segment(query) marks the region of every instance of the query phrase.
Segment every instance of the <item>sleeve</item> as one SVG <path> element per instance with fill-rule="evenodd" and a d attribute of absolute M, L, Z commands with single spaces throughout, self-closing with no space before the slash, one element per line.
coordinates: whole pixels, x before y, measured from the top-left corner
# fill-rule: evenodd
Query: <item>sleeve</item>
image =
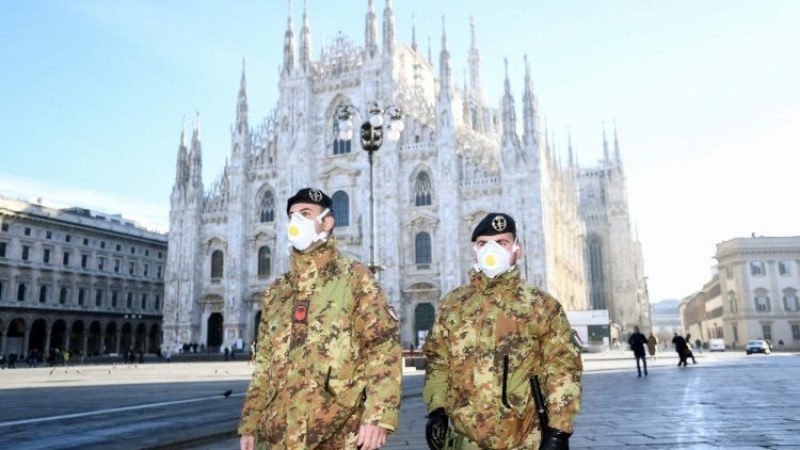
<path fill-rule="evenodd" d="M 447 404 L 447 390 L 449 343 L 448 332 L 445 320 L 446 315 L 443 311 L 446 301 L 443 299 L 432 328 L 428 334 L 423 348 L 423 352 L 427 359 L 427 365 L 425 381 L 423 391 L 423 398 L 429 412 L 439 408 L 445 408 Z"/>
<path fill-rule="evenodd" d="M 389 307 L 384 294 L 377 281 L 369 270 L 358 263 L 354 268 L 355 285 L 353 291 L 356 298 L 356 316 L 355 320 L 356 332 L 362 347 L 362 357 L 364 362 L 367 382 L 367 395 L 362 423 L 376 425 L 389 431 L 395 431 L 398 424 L 402 381 L 402 350 L 399 331 L 399 323 L 396 312 Z"/>
<path fill-rule="evenodd" d="M 268 330 L 268 307 L 274 297 L 274 288 L 270 287 L 266 292 L 262 300 L 262 313 L 258 333 L 259 339 L 255 361 L 255 369 L 245 396 L 238 432 L 239 436 L 254 436 L 257 431 L 261 414 L 266 402 L 268 393 L 272 391 L 267 385 L 268 381 L 267 372 L 269 368 L 269 358 L 272 353 Z"/>
<path fill-rule="evenodd" d="M 542 349 L 543 360 L 542 364 L 544 376 L 543 388 L 546 398 L 549 426 L 565 432 L 573 433 L 573 420 L 580 411 L 581 395 L 581 380 L 582 364 L 579 347 L 573 343 L 571 327 L 561 305 L 555 299 L 549 298 L 548 302 L 552 308 L 549 333 L 543 340 Z"/>

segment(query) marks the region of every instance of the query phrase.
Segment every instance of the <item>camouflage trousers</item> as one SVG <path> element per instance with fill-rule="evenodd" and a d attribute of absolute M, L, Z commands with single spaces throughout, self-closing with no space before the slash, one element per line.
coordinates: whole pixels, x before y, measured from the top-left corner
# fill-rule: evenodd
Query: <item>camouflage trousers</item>
<path fill-rule="evenodd" d="M 452 428 L 448 430 L 446 441 L 443 450 L 485 450 L 464 436 L 455 431 Z M 516 447 L 510 448 L 507 450 L 534 450 L 538 449 L 541 441 L 541 434 L 538 430 L 534 430 L 534 432 L 527 436 L 523 443 Z"/>
<path fill-rule="evenodd" d="M 276 446 L 269 446 L 269 444 L 261 441 L 257 436 L 256 441 L 256 450 L 324 450 L 357 450 L 356 442 L 357 444 L 358 431 L 360 427 L 360 414 L 356 414 L 348 419 L 342 428 L 320 443 L 312 446 L 305 443 L 305 439 L 298 437 L 294 439 L 287 439 L 284 445 Z"/>

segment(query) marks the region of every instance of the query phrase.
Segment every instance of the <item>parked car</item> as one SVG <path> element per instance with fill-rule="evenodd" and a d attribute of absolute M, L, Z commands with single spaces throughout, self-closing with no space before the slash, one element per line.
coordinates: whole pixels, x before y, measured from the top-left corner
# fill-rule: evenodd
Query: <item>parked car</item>
<path fill-rule="evenodd" d="M 722 339 L 717 338 L 713 339 L 710 339 L 709 342 L 709 347 L 708 347 L 710 352 L 720 351 L 724 352 L 725 351 L 725 347 L 724 340 Z"/>
<path fill-rule="evenodd" d="M 770 354 L 771 352 L 768 343 L 764 340 L 749 340 L 745 346 L 746 354 L 749 355 L 753 353 L 759 353 Z"/>

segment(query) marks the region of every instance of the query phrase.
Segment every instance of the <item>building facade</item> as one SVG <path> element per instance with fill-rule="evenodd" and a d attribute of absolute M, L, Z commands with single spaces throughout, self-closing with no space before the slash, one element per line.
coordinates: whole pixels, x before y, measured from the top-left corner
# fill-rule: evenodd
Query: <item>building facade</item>
<path fill-rule="evenodd" d="M 740 348 L 750 339 L 769 339 L 775 349 L 779 341 L 783 341 L 786 349 L 800 349 L 800 302 L 798 298 L 800 290 L 800 236 L 786 237 L 765 237 L 735 238 L 717 244 L 715 256 L 719 280 L 722 309 L 722 337 L 728 347 Z"/>
<path fill-rule="evenodd" d="M 720 281 L 718 274 L 714 274 L 711 280 L 704 285 L 701 290 L 681 300 L 679 307 L 681 318 L 682 329 L 681 334 L 685 336 L 690 333 L 692 345 L 707 343 L 711 339 L 724 338 L 723 310 Z"/>
<path fill-rule="evenodd" d="M 137 351 L 156 352 L 162 343 L 161 329 L 167 254 L 167 240 L 165 235 L 144 229 L 118 215 L 105 215 L 82 208 L 59 209 L 0 196 L 0 353 L 8 356 L 14 354 L 21 359 L 34 351 L 45 355 L 56 349 L 69 350 L 72 354 L 91 355 L 118 353 L 132 348 Z"/>
<path fill-rule="evenodd" d="M 518 220 L 518 238 L 526 252 L 520 268 L 527 279 L 555 295 L 568 310 L 587 309 L 589 289 L 586 279 L 585 249 L 586 227 L 580 208 L 581 171 L 570 153 L 569 162 L 563 165 L 543 133 L 527 57 L 523 60 L 521 120 L 517 115 L 507 62 L 504 82 L 504 94 L 498 108 L 485 100 L 475 24 L 471 26 L 471 47 L 466 59 L 468 69 L 463 86 L 456 86 L 444 27 L 437 61 L 419 51 L 415 39 L 409 44 L 396 42 L 393 7 L 387 0 L 380 34 L 373 0 L 368 1 L 363 48 L 341 33 L 313 60 L 309 17 L 304 11 L 297 44 L 291 14 L 284 39 L 278 103 L 270 115 L 253 126 L 248 115 L 246 76 L 242 72 L 229 155 L 220 177 L 207 186 L 202 179 L 202 145 L 197 121 L 189 139 L 181 132 L 171 204 L 164 326 L 165 345 L 199 341 L 213 348 L 249 341 L 256 333 L 262 293 L 268 284 L 288 268 L 285 201 L 300 188 L 319 187 L 333 197 L 337 241 L 344 252 L 366 262 L 375 254 L 375 262 L 384 268 L 378 275 L 390 302 L 400 314 L 403 343 L 414 343 L 431 327 L 439 297 L 466 281 L 474 260 L 469 236 L 476 223 L 490 211 L 508 212 Z M 341 140 L 334 132 L 337 109 L 345 105 L 355 106 L 364 121 L 373 104 L 402 108 L 405 127 L 398 142 L 385 141 L 371 166 L 357 142 Z M 634 300 L 636 285 L 627 274 L 609 283 L 608 304 L 616 289 L 629 289 L 619 302 Z M 621 232 L 605 232 L 605 248 L 614 248 L 618 239 L 632 240 Z M 615 207 L 628 200 L 616 190 Z M 370 215 L 370 192 L 374 192 L 374 215 Z M 617 267 L 608 262 L 606 276 Z"/>

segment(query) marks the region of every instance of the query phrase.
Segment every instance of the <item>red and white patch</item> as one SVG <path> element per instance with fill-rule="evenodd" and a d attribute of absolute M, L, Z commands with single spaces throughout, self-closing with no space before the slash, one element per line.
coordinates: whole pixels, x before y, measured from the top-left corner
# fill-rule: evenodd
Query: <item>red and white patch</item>
<path fill-rule="evenodd" d="M 300 302 L 295 304 L 292 316 L 293 322 L 305 323 L 307 319 L 308 309 L 308 302 Z"/>

